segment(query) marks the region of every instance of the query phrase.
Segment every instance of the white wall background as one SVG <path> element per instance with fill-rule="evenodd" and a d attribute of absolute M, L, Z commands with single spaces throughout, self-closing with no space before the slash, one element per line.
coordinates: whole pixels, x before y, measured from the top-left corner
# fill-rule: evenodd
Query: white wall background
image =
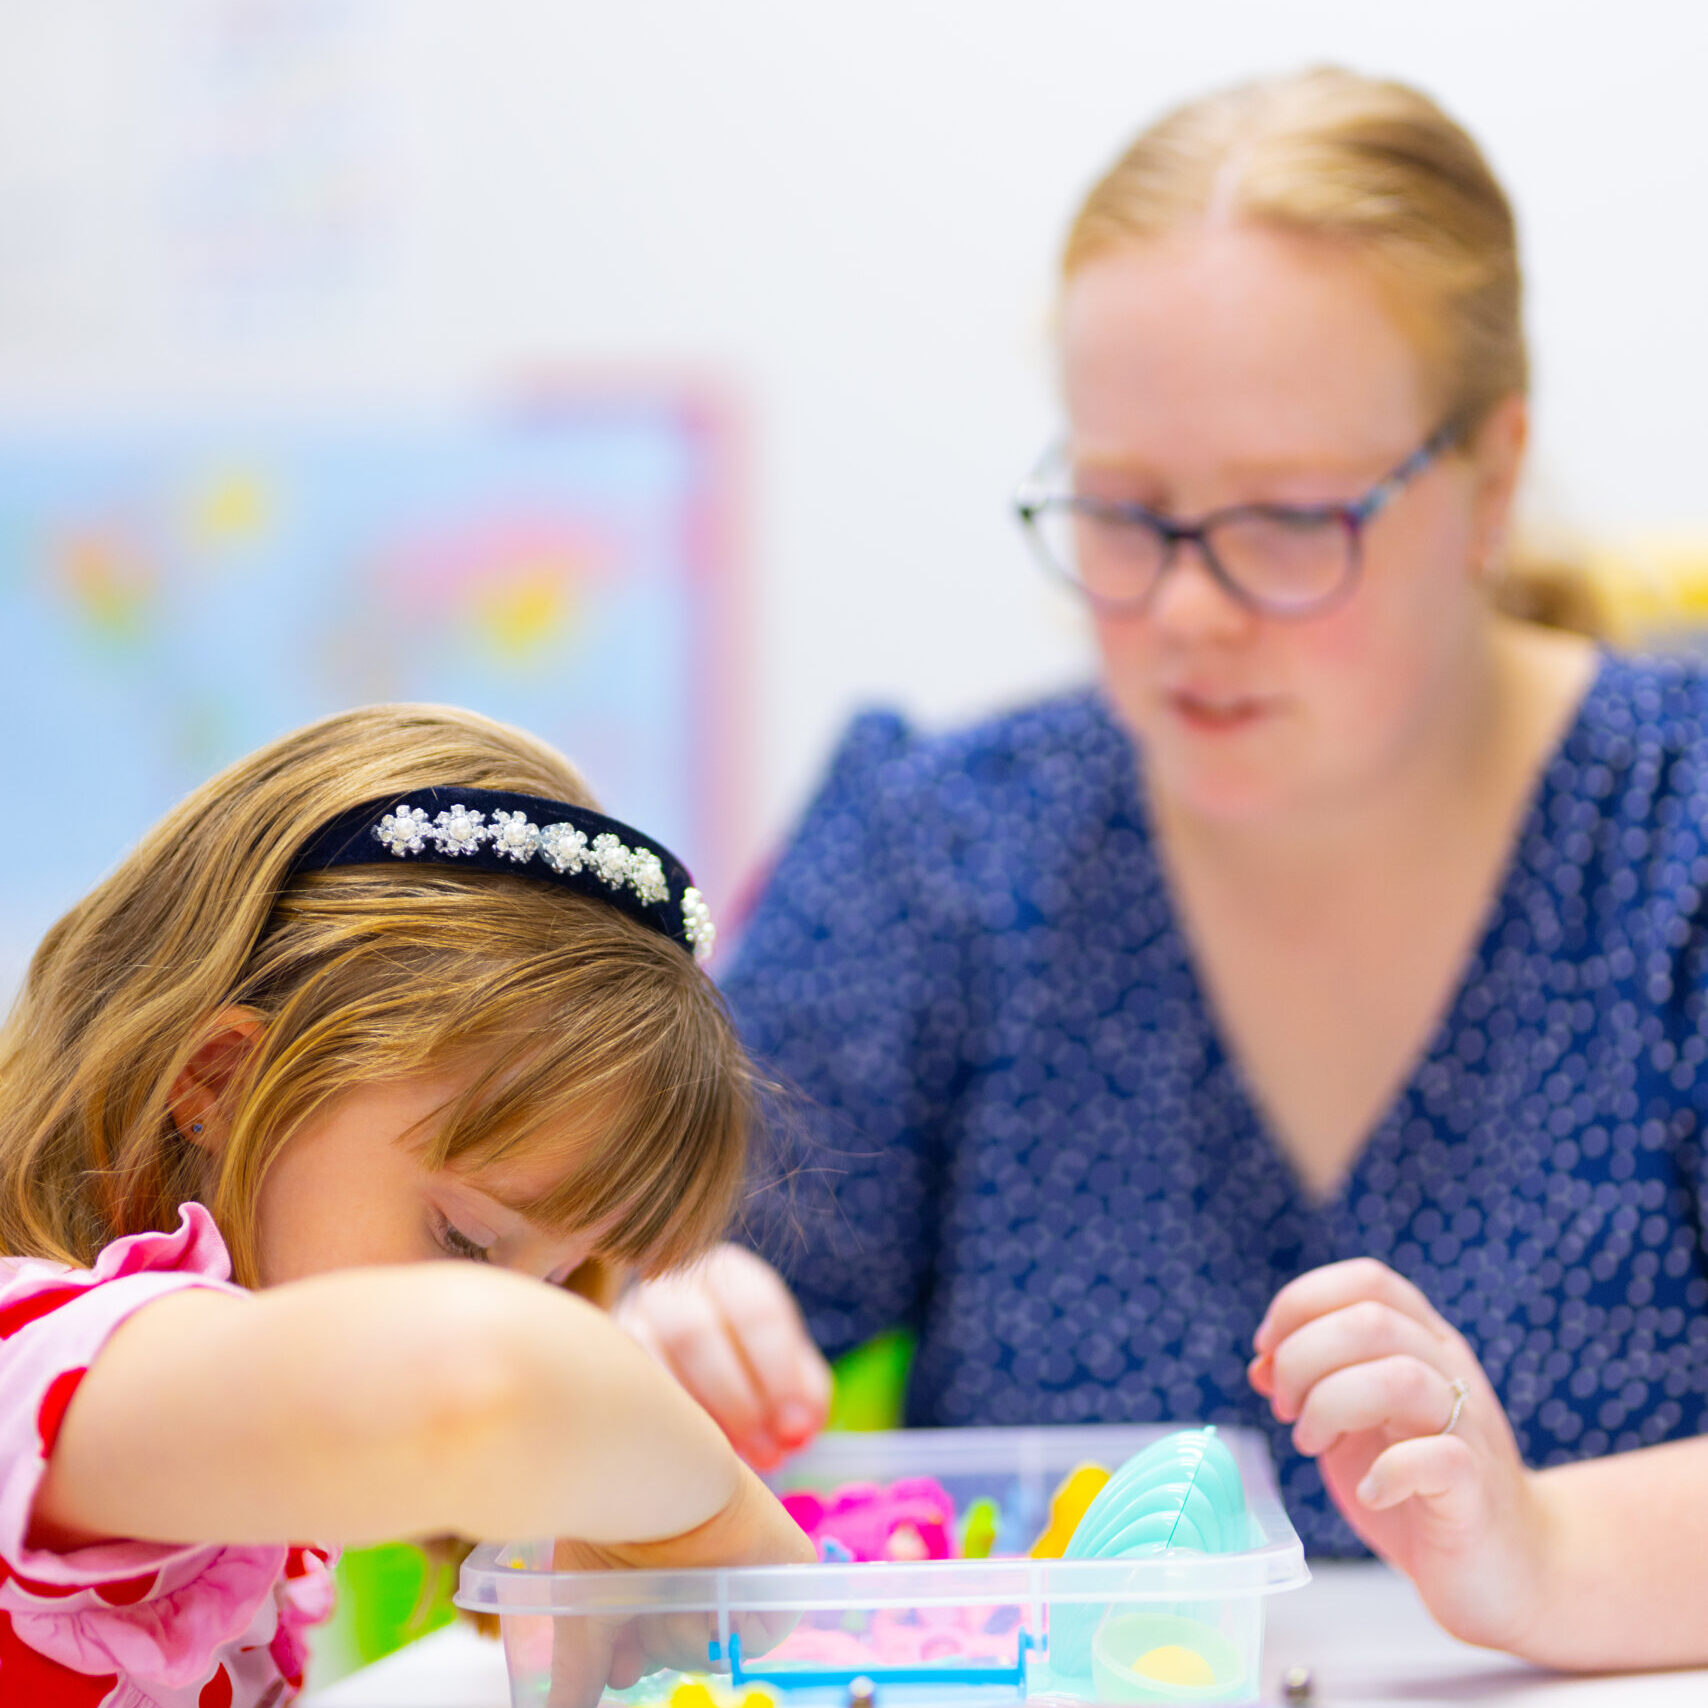
<path fill-rule="evenodd" d="M 1054 250 L 1075 197 L 1134 128 L 1165 105 L 1221 81 L 1327 59 L 1410 78 L 1442 98 L 1481 138 L 1518 203 L 1528 255 L 1540 414 L 1532 505 L 1549 520 L 1607 538 L 1659 529 L 1708 534 L 1708 337 L 1701 326 L 1708 264 L 1707 9 L 1688 0 L 1435 0 L 1425 7 L 1368 0 L 864 0 L 856 7 L 772 0 L 0 0 L 0 416 L 16 420 L 175 408 L 386 410 L 484 398 L 550 369 L 688 369 L 725 387 L 744 409 L 749 475 L 748 546 L 758 611 L 751 853 L 783 830 L 841 722 L 861 702 L 899 701 L 934 723 L 1019 697 L 1084 669 L 1074 613 L 1037 579 L 1007 516 L 1007 494 L 1052 426 L 1046 331 Z"/>

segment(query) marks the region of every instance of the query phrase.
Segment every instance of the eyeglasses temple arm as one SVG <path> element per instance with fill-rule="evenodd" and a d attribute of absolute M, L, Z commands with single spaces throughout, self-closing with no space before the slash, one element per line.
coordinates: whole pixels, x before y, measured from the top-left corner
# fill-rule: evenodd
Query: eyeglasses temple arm
<path fill-rule="evenodd" d="M 1355 504 L 1348 506 L 1345 513 L 1360 525 L 1367 522 L 1385 506 L 1404 486 L 1461 437 L 1458 422 L 1447 421 Z"/>

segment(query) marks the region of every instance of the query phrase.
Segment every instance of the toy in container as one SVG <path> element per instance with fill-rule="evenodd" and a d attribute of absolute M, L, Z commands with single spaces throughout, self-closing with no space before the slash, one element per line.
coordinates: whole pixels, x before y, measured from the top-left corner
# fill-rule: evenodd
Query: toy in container
<path fill-rule="evenodd" d="M 826 1498 L 806 1488 L 783 1493 L 783 1506 L 819 1548 L 821 1559 L 829 1561 L 919 1560 L 949 1558 L 952 1553 L 951 1534 L 957 1517 L 954 1502 L 938 1482 L 928 1477 L 899 1478 L 894 1484 L 856 1483 L 839 1488 Z"/>
<path fill-rule="evenodd" d="M 499 1617 L 516 1708 L 839 1708 L 869 1685 L 878 1708 L 1024 1703 L 1234 1704 L 1256 1699 L 1266 1596 L 1307 1581 L 1302 1548 L 1279 1502 L 1264 1439 L 1253 1432 L 1112 1427 L 906 1431 L 823 1437 L 772 1480 L 820 1550 L 818 1565 L 589 1572 L 556 1569 L 550 1541 L 485 1544 L 463 1566 L 459 1605 Z"/>

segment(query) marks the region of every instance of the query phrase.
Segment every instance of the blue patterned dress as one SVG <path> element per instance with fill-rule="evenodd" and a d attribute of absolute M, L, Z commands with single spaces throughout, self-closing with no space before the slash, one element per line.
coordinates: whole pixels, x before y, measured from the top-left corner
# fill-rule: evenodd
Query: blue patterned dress
<path fill-rule="evenodd" d="M 888 714 L 857 720 L 754 916 L 727 988 L 751 1046 L 808 1100 L 791 1122 L 794 1178 L 761 1203 L 761 1237 L 797 1289 L 815 1335 L 832 1355 L 899 1322 L 920 1337 L 906 1415 L 919 1425 L 1207 1420 L 1267 1429 L 1298 1530 L 1317 1552 L 1357 1553 L 1358 1542 L 1244 1377 L 1253 1331 L 1278 1286 L 1311 1267 L 1367 1253 L 1411 1277 L 1470 1341 L 1505 1405 L 1528 1463 L 1540 1466 L 1698 1433 L 1708 1402 L 1704 989 L 1708 957 L 1708 677 L 1687 664 L 1606 660 L 1539 785 L 1484 932 L 1443 1023 L 1331 1202 L 1310 1198 L 1264 1125 L 1208 1014 L 1147 824 L 1133 746 L 1095 694 L 1056 699 L 947 737 L 922 737 Z"/>

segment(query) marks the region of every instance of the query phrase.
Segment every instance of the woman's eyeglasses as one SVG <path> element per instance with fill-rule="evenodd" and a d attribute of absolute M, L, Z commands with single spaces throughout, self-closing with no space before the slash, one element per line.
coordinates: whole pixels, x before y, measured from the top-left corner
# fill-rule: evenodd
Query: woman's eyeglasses
<path fill-rule="evenodd" d="M 1344 504 L 1305 505 L 1253 504 L 1223 508 L 1188 524 L 1136 504 L 1074 492 L 1072 473 L 1059 446 L 1048 454 L 1016 494 L 1016 511 L 1043 566 L 1076 587 L 1099 609 L 1136 612 L 1146 605 L 1182 543 L 1195 543 L 1209 572 L 1230 595 L 1252 609 L 1276 616 L 1303 616 L 1327 608 L 1351 589 L 1360 571 L 1363 528 L 1408 483 L 1460 436 L 1456 423 L 1447 423 L 1359 498 Z"/>

